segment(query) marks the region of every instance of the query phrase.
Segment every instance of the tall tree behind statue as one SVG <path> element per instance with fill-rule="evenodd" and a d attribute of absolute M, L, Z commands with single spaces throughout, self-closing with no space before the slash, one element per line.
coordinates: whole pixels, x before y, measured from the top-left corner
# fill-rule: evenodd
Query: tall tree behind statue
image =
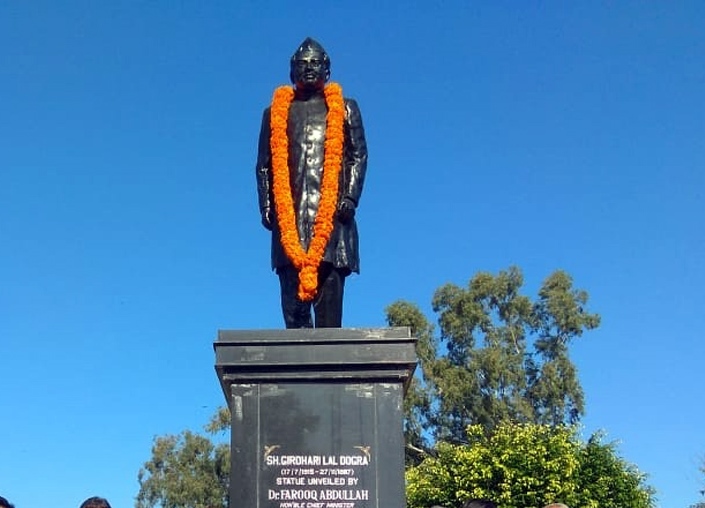
<path fill-rule="evenodd" d="M 388 323 L 392 326 L 410 326 L 419 340 L 418 351 L 422 376 L 415 378 L 407 399 L 406 435 L 410 450 L 406 459 L 416 463 L 422 456 L 418 453 L 428 448 L 430 439 L 464 443 L 468 424 L 480 425 L 488 433 L 503 421 L 528 422 L 553 425 L 576 423 L 584 413 L 584 397 L 575 366 L 569 358 L 569 345 L 585 331 L 596 328 L 600 322 L 599 316 L 586 311 L 588 293 L 574 288 L 571 277 L 563 271 L 556 271 L 546 278 L 534 301 L 520 292 L 525 281 L 519 268 L 511 267 L 494 275 L 484 272 L 476 273 L 465 289 L 451 283 L 440 287 L 432 298 L 433 309 L 438 315 L 440 334 L 436 336 L 432 325 L 416 305 L 403 301 L 395 302 L 386 309 Z"/>

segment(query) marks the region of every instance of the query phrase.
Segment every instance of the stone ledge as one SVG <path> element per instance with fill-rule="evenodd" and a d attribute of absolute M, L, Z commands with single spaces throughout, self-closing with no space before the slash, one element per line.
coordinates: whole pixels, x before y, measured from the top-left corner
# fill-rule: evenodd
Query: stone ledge
<path fill-rule="evenodd" d="M 416 365 L 415 340 L 407 327 L 391 328 L 364 328 L 269 330 L 220 330 L 214 346 L 216 357 L 215 366 L 226 400 L 230 400 L 230 385 L 234 383 L 259 383 L 289 381 L 316 382 L 398 382 L 407 387 Z"/>

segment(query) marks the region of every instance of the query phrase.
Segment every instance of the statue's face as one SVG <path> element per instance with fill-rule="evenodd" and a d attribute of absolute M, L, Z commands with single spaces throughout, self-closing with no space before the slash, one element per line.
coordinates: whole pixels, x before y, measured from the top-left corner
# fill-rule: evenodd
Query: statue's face
<path fill-rule="evenodd" d="M 311 90 L 323 88 L 329 77 L 330 71 L 324 60 L 324 56 L 321 52 L 315 51 L 307 51 L 296 56 L 292 63 L 291 76 L 293 81 L 297 88 Z"/>

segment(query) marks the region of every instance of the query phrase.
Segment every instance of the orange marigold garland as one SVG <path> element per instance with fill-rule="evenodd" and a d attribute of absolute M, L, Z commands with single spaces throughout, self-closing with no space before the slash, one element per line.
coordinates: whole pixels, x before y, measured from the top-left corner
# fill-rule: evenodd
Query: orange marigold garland
<path fill-rule="evenodd" d="M 271 135 L 270 144 L 272 156 L 272 187 L 277 218 L 281 235 L 281 243 L 285 253 L 299 273 L 298 298 L 303 301 L 311 301 L 316 295 L 318 283 L 318 270 L 334 227 L 334 218 L 338 204 L 339 176 L 342 166 L 345 110 L 341 87 L 336 83 L 330 83 L 325 87 L 324 92 L 327 107 L 326 132 L 321 198 L 314 223 L 313 235 L 307 252 L 302 248 L 297 227 L 288 166 L 288 140 L 287 131 L 288 111 L 294 96 L 293 87 L 285 86 L 277 88 L 274 93 L 271 108 Z"/>

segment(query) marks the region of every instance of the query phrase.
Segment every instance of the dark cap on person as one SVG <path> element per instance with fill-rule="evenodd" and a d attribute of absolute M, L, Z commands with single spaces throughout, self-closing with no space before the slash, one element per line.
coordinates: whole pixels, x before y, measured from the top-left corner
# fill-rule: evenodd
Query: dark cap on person
<path fill-rule="evenodd" d="M 87 499 L 80 505 L 80 508 L 111 508 L 111 506 L 105 498 L 95 496 Z"/>
<path fill-rule="evenodd" d="M 15 508 L 13 504 L 12 504 L 5 498 L 1 496 L 0 497 L 0 508 Z"/>

